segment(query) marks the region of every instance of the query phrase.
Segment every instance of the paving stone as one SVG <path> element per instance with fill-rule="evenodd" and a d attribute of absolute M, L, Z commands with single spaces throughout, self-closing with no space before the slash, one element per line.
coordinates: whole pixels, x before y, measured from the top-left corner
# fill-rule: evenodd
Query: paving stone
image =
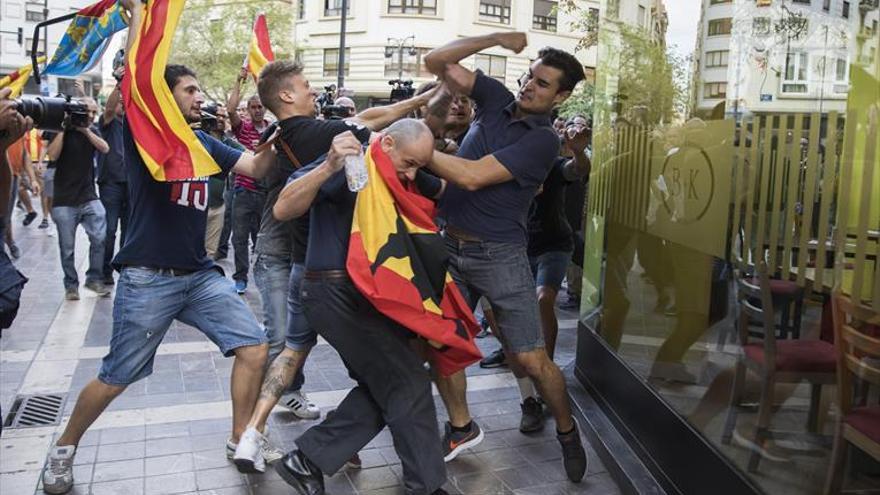
<path fill-rule="evenodd" d="M 191 472 L 182 472 L 178 473 L 149 477 L 145 478 L 145 495 L 168 495 L 177 494 L 194 491 L 196 488 L 196 482 L 195 473 Z"/>
<path fill-rule="evenodd" d="M 149 477 L 184 472 L 189 472 L 194 470 L 194 463 L 193 454 L 189 453 L 180 453 L 171 455 L 147 458 L 145 461 L 145 476 Z"/>
<path fill-rule="evenodd" d="M 512 490 L 507 487 L 500 479 L 493 475 L 493 473 L 486 471 L 460 477 L 455 480 L 455 485 L 462 493 L 467 494 L 496 495 L 506 495 L 512 493 Z"/>
<path fill-rule="evenodd" d="M 514 449 L 505 448 L 476 453 L 477 458 L 490 470 L 495 470 L 508 468 L 527 465 L 528 461 Z"/>
<path fill-rule="evenodd" d="M 203 470 L 196 472 L 196 476 L 197 486 L 200 491 L 244 485 L 245 481 L 244 477 L 240 474 L 234 466 L 230 463 L 227 467 Z"/>
<path fill-rule="evenodd" d="M 76 450 L 74 461 L 74 466 L 84 464 L 94 464 L 98 448 L 97 446 L 93 446 L 87 447 L 79 446 Z"/>
<path fill-rule="evenodd" d="M 494 471 L 493 474 L 499 478 L 506 486 L 514 490 L 522 488 L 526 488 L 548 483 L 553 480 L 548 479 L 543 471 L 535 466 L 528 465 L 504 469 Z"/>
<path fill-rule="evenodd" d="M 104 482 L 120 480 L 132 478 L 142 478 L 144 475 L 144 458 L 128 460 L 94 464 L 94 470 L 92 480 L 94 482 Z"/>
<path fill-rule="evenodd" d="M 196 470 L 203 470 L 228 466 L 232 462 L 226 457 L 225 448 L 223 449 L 215 449 L 193 452 L 194 465 Z"/>
<path fill-rule="evenodd" d="M 178 437 L 188 436 L 190 434 L 188 422 L 173 422 L 175 423 L 152 424 L 146 426 L 145 437 L 147 440 L 151 440 L 163 438 Z"/>
<path fill-rule="evenodd" d="M 108 428 L 100 431 L 100 444 L 105 445 L 141 441 L 145 439 L 145 428 L 142 426 L 132 427 Z"/>
<path fill-rule="evenodd" d="M 91 495 L 143 495 L 144 491 L 144 482 L 143 478 L 130 479 L 100 483 L 93 483 L 91 487 Z"/>
<path fill-rule="evenodd" d="M 146 457 L 162 456 L 172 454 L 187 452 L 191 452 L 191 441 L 188 435 L 183 437 L 164 438 L 149 440 L 146 441 Z"/>
<path fill-rule="evenodd" d="M 142 441 L 117 444 L 103 445 L 99 446 L 96 458 L 97 462 L 106 462 L 133 459 L 139 459 L 145 457 L 145 443 Z M 80 457 L 78 452 L 77 457 Z"/>
<path fill-rule="evenodd" d="M 397 475 L 387 466 L 368 469 L 352 470 L 347 473 L 354 487 L 359 491 L 365 491 L 398 486 L 399 482 Z"/>

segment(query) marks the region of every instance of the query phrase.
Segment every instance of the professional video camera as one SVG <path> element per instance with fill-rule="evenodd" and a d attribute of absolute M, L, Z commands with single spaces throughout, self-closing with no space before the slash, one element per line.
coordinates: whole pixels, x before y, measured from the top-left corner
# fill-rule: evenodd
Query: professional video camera
<path fill-rule="evenodd" d="M 413 88 L 413 81 L 411 80 L 394 79 L 389 81 L 389 83 L 392 87 L 390 98 L 391 103 L 405 100 L 411 98 L 415 92 L 415 88 Z"/>
<path fill-rule="evenodd" d="M 87 105 L 69 96 L 60 95 L 56 97 L 24 97 L 15 101 L 18 113 L 25 117 L 31 117 L 36 128 L 47 130 L 61 130 L 72 127 L 88 127 L 91 123 L 89 119 Z"/>
<path fill-rule="evenodd" d="M 350 108 L 345 106 L 335 105 L 326 105 L 321 108 L 321 113 L 325 119 L 330 120 L 341 120 L 350 117 Z"/>
<path fill-rule="evenodd" d="M 324 91 L 317 97 L 316 102 L 318 106 L 319 110 L 324 108 L 325 106 L 332 105 L 335 100 L 336 86 L 334 83 L 324 87 Z"/>
<path fill-rule="evenodd" d="M 201 114 L 201 121 L 199 127 L 203 132 L 210 133 L 216 130 L 218 127 L 219 122 L 217 116 L 218 108 L 216 104 L 210 104 L 203 108 Z"/>

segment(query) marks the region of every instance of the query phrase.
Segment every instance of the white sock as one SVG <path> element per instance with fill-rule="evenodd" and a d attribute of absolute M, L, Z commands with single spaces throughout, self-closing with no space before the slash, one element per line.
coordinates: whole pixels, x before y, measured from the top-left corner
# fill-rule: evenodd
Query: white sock
<path fill-rule="evenodd" d="M 529 397 L 533 398 L 537 398 L 537 392 L 531 379 L 527 377 L 523 378 L 517 378 L 517 383 L 519 387 L 520 394 L 523 401 Z"/>

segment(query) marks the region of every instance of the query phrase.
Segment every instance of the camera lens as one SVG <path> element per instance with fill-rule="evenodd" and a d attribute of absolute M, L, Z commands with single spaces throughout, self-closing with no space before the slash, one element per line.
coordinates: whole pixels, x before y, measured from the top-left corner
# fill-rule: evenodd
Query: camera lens
<path fill-rule="evenodd" d="M 69 103 L 65 98 L 37 97 L 32 98 L 22 98 L 17 103 L 17 110 L 22 116 L 29 117 L 33 120 L 35 127 L 48 130 L 61 130 L 66 116 L 71 107 L 84 107 L 84 105 Z"/>

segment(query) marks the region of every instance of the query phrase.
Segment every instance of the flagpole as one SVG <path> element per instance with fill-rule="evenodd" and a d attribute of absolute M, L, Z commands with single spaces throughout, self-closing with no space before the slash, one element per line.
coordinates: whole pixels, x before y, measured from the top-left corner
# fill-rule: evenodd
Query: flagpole
<path fill-rule="evenodd" d="M 344 86 L 345 59 L 346 37 L 346 24 L 347 18 L 348 0 L 342 0 L 342 12 L 341 14 L 340 37 L 337 76 L 337 90 L 341 90 Z"/>

